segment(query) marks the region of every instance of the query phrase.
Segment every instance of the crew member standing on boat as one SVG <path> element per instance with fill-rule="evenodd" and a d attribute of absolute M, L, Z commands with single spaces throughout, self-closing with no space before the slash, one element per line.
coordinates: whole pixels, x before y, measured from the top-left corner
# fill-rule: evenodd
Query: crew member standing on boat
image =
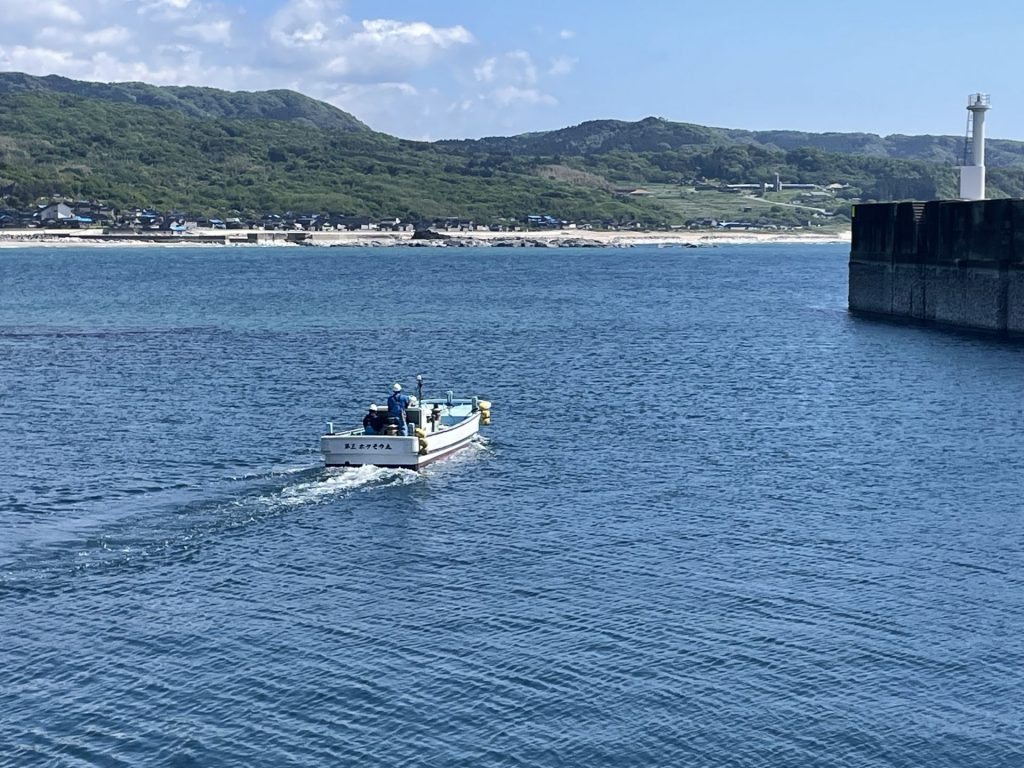
<path fill-rule="evenodd" d="M 392 393 L 388 398 L 388 415 L 389 419 L 397 419 L 398 430 L 398 434 L 402 436 L 407 436 L 406 409 L 409 405 L 410 398 L 401 392 L 402 388 L 399 383 L 395 383 L 392 388 Z"/>
<path fill-rule="evenodd" d="M 375 404 L 371 404 L 367 413 L 364 417 L 363 422 L 364 434 L 369 435 L 380 434 L 383 430 L 384 426 L 384 418 Z"/>

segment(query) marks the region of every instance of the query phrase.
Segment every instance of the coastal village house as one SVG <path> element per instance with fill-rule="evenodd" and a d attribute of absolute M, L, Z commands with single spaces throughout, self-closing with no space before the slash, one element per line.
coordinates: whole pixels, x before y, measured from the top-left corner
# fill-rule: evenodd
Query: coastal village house
<path fill-rule="evenodd" d="M 73 219 L 75 215 L 70 206 L 64 203 L 55 203 L 46 206 L 41 209 L 39 213 L 40 220 L 44 222 L 53 222 L 64 221 Z"/>

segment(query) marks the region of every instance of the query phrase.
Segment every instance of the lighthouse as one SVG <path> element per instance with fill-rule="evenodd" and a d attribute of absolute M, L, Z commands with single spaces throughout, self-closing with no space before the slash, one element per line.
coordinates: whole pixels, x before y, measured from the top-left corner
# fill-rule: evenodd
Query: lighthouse
<path fill-rule="evenodd" d="M 960 185 L 959 198 L 967 200 L 985 200 L 985 140 L 984 125 L 986 112 L 991 108 L 989 94 L 975 93 L 968 96 L 967 109 L 969 113 L 965 141 L 964 163 L 960 168 Z"/>

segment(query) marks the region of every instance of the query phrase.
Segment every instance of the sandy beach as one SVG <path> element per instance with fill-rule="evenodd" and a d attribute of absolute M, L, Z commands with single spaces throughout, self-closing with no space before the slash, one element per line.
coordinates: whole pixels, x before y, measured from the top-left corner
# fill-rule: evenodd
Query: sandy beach
<path fill-rule="evenodd" d="M 347 246 L 487 246 L 566 247 L 703 246 L 769 243 L 850 243 L 850 232 L 820 233 L 809 231 L 764 232 L 760 231 L 629 231 L 557 230 L 502 232 L 479 231 L 465 232 L 440 232 L 437 240 L 414 240 L 411 232 L 350 231 L 304 232 L 199 229 L 184 233 L 149 232 L 104 234 L 101 230 L 33 229 L 15 230 L 0 230 L 0 247 L 36 245 L 54 246 L 113 245 L 262 245 Z"/>

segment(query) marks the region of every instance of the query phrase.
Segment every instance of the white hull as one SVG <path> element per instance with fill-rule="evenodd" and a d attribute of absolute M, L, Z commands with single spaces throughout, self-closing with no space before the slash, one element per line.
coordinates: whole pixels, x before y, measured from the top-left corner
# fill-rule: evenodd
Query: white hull
<path fill-rule="evenodd" d="M 408 436 L 365 435 L 361 428 L 323 435 L 320 440 L 320 448 L 324 456 L 326 466 L 333 467 L 372 465 L 386 467 L 417 469 L 452 454 L 468 445 L 479 431 L 481 416 L 480 411 L 473 411 L 451 424 L 438 424 L 433 430 L 431 425 L 425 425 L 424 437 Z"/>

